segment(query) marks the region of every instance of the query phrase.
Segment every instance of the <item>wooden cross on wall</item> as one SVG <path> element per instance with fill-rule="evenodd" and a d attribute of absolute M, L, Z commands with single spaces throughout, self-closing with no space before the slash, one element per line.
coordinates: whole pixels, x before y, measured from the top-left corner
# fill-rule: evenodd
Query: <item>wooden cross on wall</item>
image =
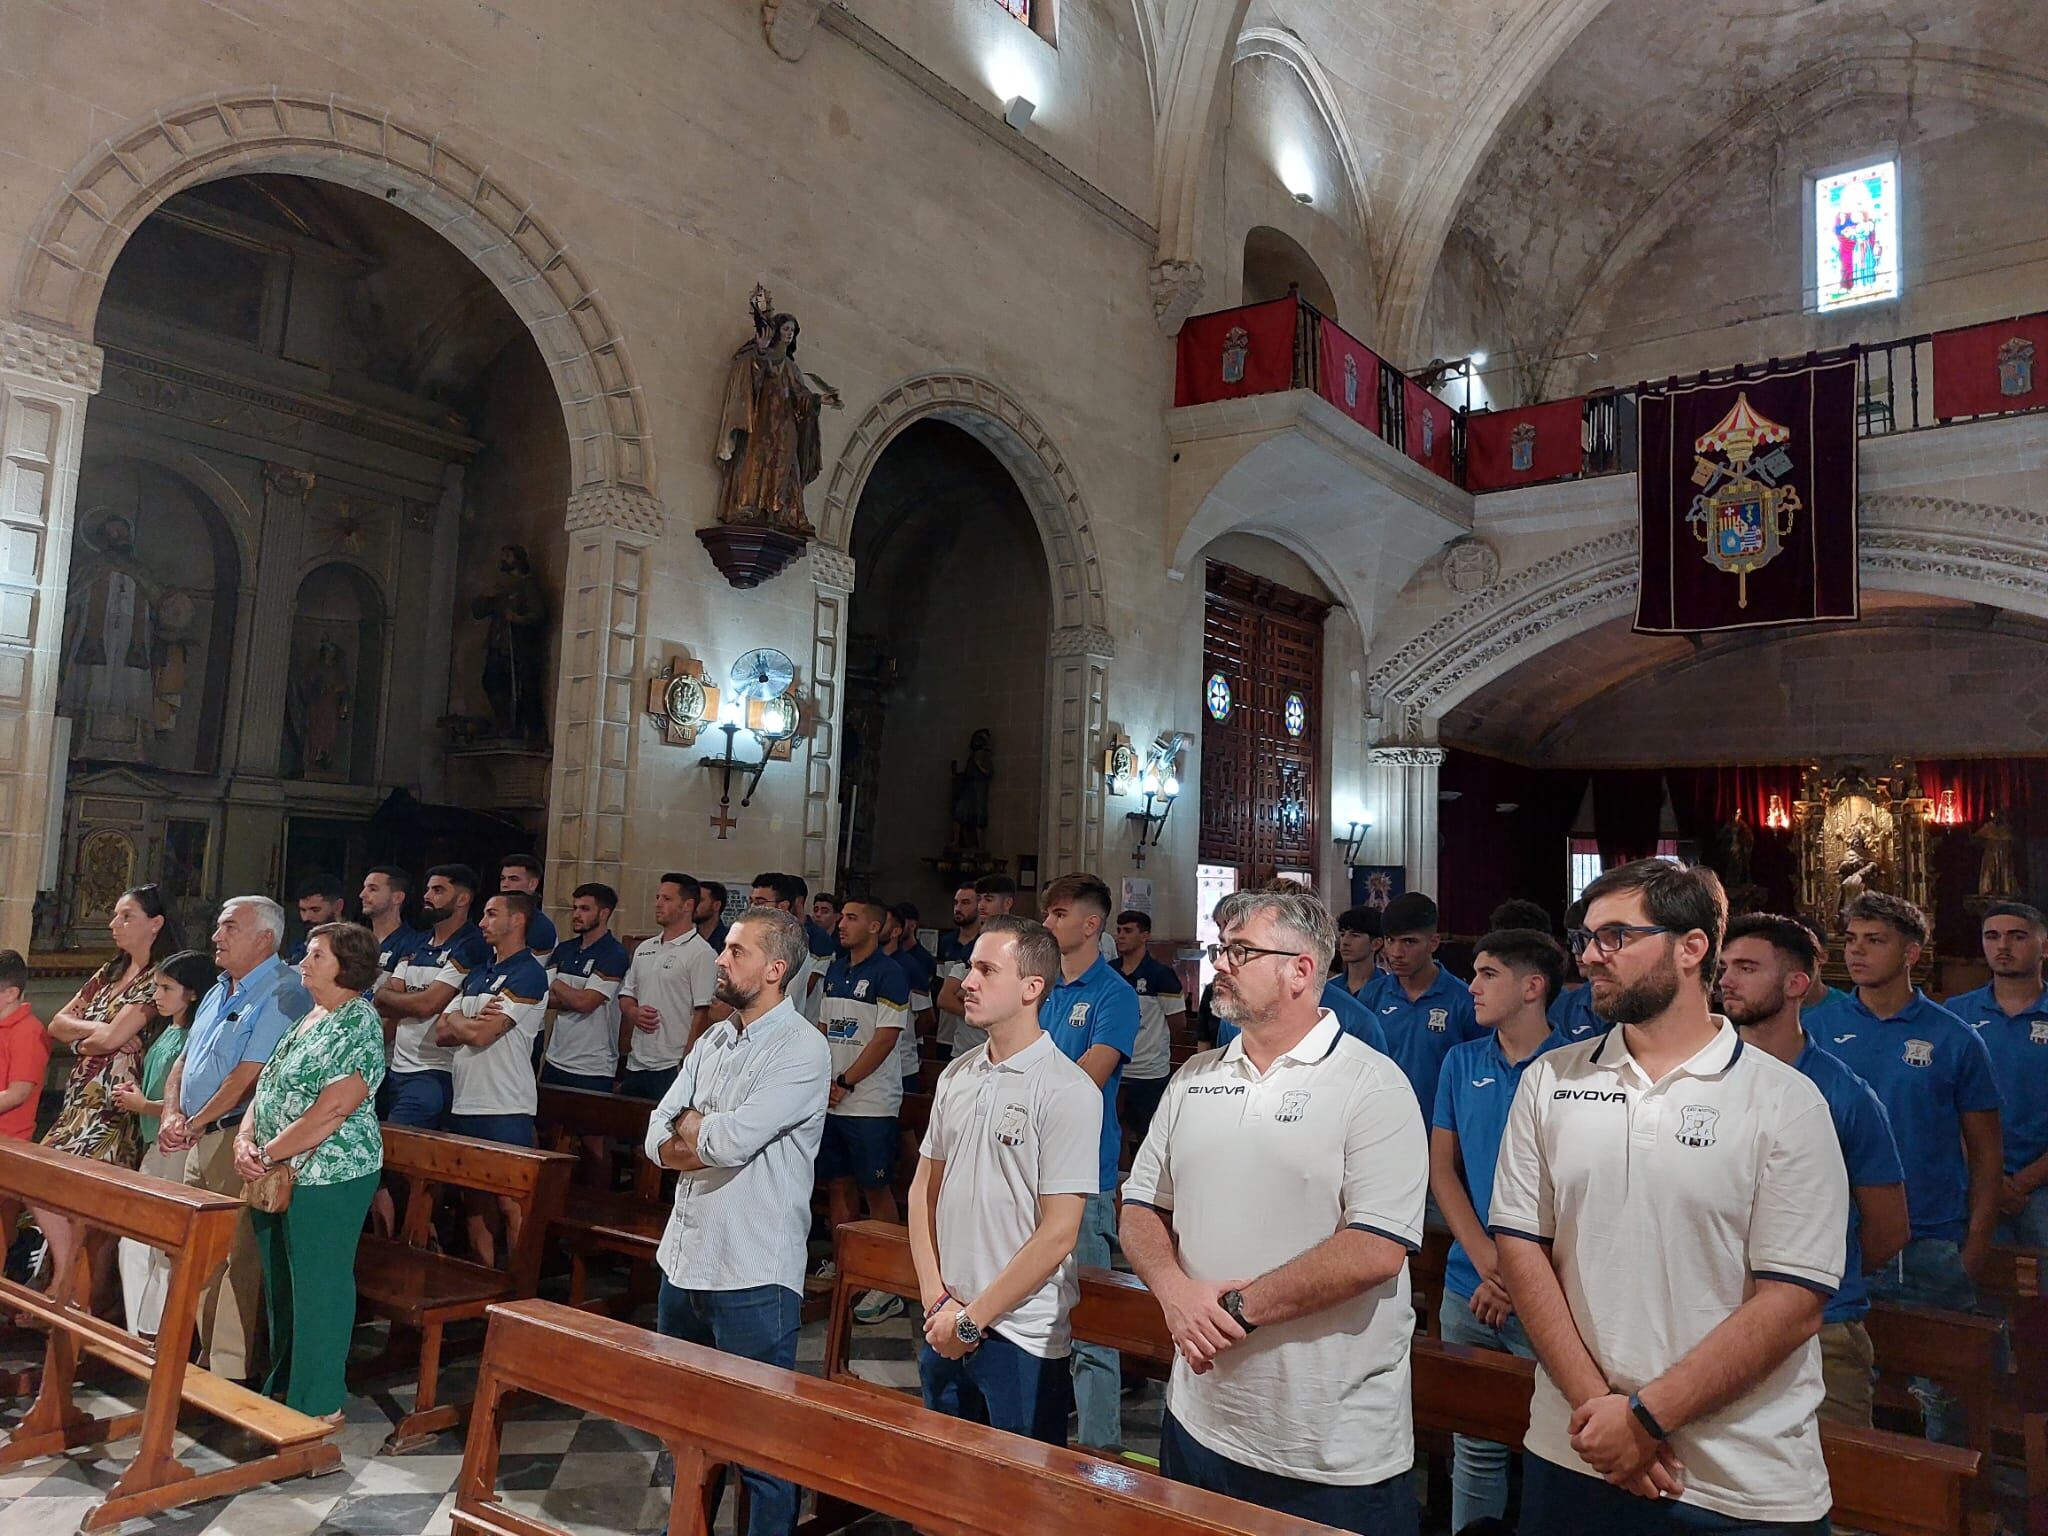
<path fill-rule="evenodd" d="M 679 654 L 672 654 L 663 669 L 650 679 L 646 709 L 662 739 L 671 746 L 692 747 L 700 730 L 716 718 L 719 705 L 719 690 L 705 683 L 702 663 Z"/>

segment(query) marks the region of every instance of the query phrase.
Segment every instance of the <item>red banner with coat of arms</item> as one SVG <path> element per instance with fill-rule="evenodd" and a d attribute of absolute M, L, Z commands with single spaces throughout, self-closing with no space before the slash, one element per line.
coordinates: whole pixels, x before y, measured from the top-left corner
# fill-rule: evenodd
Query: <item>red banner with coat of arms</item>
<path fill-rule="evenodd" d="M 1644 392 L 1639 398 L 1639 598 L 1635 630 L 1647 633 L 1688 633 L 1858 618 L 1859 609 L 1857 523 L 1856 362 L 1847 359 L 1746 379 Z"/>
<path fill-rule="evenodd" d="M 1582 398 L 1574 397 L 1538 405 L 1467 416 L 1466 425 L 1466 486 L 1474 493 L 1576 475 L 1582 467 Z"/>
<path fill-rule="evenodd" d="M 1934 413 L 1938 421 L 2048 407 L 2048 313 L 1936 333 L 1932 340 Z"/>
<path fill-rule="evenodd" d="M 1227 399 L 1286 391 L 1292 384 L 1298 302 L 1292 297 L 1194 317 L 1185 322 L 1178 337 L 1175 406 L 1182 407 Z"/>
<path fill-rule="evenodd" d="M 1403 379 L 1405 451 L 1408 455 L 1446 480 L 1452 478 L 1453 468 L 1451 437 L 1452 409 L 1412 380 Z"/>
<path fill-rule="evenodd" d="M 1379 356 L 1345 332 L 1327 317 L 1319 317 L 1320 394 L 1373 434 L 1379 432 Z"/>

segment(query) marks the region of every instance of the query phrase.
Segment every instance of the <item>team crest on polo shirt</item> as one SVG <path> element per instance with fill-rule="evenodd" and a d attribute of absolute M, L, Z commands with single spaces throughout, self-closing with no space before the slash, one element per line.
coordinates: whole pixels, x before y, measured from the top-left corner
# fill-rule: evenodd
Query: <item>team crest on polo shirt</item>
<path fill-rule="evenodd" d="M 2048 1045 L 2048 1020 L 2038 1019 L 2031 1022 L 2029 1040 L 2031 1044 L 2040 1045 Z"/>
<path fill-rule="evenodd" d="M 1447 1029 L 1448 1017 L 1448 1010 L 1443 1008 L 1432 1008 L 1427 1020 L 1427 1028 L 1435 1032 L 1443 1032 Z"/>
<path fill-rule="evenodd" d="M 1001 1145 L 1015 1147 L 1023 1142 L 1028 1123 L 1024 1105 L 1012 1104 L 1006 1107 L 995 1129 L 995 1138 Z"/>
<path fill-rule="evenodd" d="M 1296 1122 L 1304 1119 L 1310 1095 L 1308 1090 L 1291 1090 L 1284 1093 L 1274 1116 L 1274 1121 L 1285 1123 Z"/>
<path fill-rule="evenodd" d="M 1903 1059 L 1906 1065 L 1923 1068 L 1931 1066 L 1933 1058 L 1933 1046 L 1931 1042 L 1918 1039 L 1909 1039 L 1904 1042 Z"/>
<path fill-rule="evenodd" d="M 1719 1110 L 1707 1105 L 1686 1105 L 1681 1110 L 1681 1121 L 1676 1133 L 1676 1140 L 1683 1145 L 1702 1148 L 1715 1145 Z"/>
<path fill-rule="evenodd" d="M 1072 1027 L 1085 1027 L 1090 1005 L 1087 1001 L 1077 1001 L 1071 1005 L 1069 1014 L 1066 1023 Z"/>
<path fill-rule="evenodd" d="M 871 983 L 863 978 L 855 983 L 853 996 L 857 1000 L 865 1000 Z"/>

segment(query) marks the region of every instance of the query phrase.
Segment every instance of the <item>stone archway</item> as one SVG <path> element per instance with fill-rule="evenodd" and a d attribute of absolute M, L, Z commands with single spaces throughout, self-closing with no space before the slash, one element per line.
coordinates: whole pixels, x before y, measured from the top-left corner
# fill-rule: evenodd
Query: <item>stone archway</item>
<path fill-rule="evenodd" d="M 995 382 L 965 371 L 951 370 L 912 375 L 885 393 L 854 427 L 830 477 L 809 562 L 816 595 L 811 666 L 817 724 L 809 748 L 803 821 L 804 875 L 815 884 L 832 882 L 837 849 L 839 740 L 849 604 L 855 582 L 851 543 L 854 516 L 866 481 L 888 445 L 911 424 L 929 418 L 955 425 L 985 445 L 1015 480 L 1043 541 L 1051 579 L 1052 629 L 1050 636 L 1047 737 L 1051 776 L 1042 844 L 1062 871 L 1095 867 L 1103 849 L 1104 791 L 1101 773 L 1088 771 L 1106 731 L 1108 671 L 1116 646 L 1106 627 L 1106 601 L 1090 520 L 1075 477 L 1050 433 L 1027 408 Z"/>

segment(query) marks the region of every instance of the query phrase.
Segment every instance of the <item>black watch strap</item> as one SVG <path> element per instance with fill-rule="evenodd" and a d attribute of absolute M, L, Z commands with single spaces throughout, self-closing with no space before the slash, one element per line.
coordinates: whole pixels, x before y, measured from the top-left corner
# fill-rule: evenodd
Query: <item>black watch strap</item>
<path fill-rule="evenodd" d="M 1652 1412 L 1642 1401 L 1638 1393 L 1628 1398 L 1628 1406 L 1638 1422 L 1651 1437 L 1660 1442 L 1667 1441 L 1669 1436 Z"/>
<path fill-rule="evenodd" d="M 1219 1300 L 1224 1309 L 1241 1327 L 1247 1335 L 1256 1330 L 1257 1325 L 1249 1321 L 1243 1314 L 1243 1299 L 1241 1291 L 1234 1289 L 1224 1293 Z"/>

